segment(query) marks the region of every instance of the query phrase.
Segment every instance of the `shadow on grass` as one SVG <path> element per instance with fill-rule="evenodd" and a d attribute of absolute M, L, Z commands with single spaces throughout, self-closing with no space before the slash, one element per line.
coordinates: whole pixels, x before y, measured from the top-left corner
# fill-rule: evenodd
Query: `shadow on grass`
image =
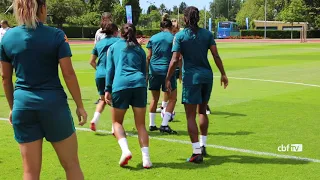
<path fill-rule="evenodd" d="M 153 166 L 152 169 L 159 168 L 180 169 L 190 169 L 203 168 L 207 168 L 211 166 L 217 166 L 222 165 L 226 163 L 250 164 L 267 164 L 288 165 L 301 165 L 310 163 L 311 162 L 291 159 L 279 158 L 267 158 L 251 156 L 232 155 L 230 156 L 209 156 L 205 158 L 203 163 L 197 164 L 187 162 L 187 159 L 179 159 L 174 162 L 158 163 L 160 162 L 153 162 Z M 144 170 L 142 167 L 142 162 L 135 167 L 129 166 L 123 167 L 125 168 L 134 171 L 139 171 Z"/>
<path fill-rule="evenodd" d="M 221 165 L 227 163 L 251 164 L 269 164 L 290 165 L 296 165 L 307 164 L 310 162 L 290 159 L 278 158 L 267 158 L 251 156 L 232 155 L 230 156 L 209 156 L 205 158 L 204 157 L 204 162 L 200 164 L 195 164 L 187 162 L 186 163 L 186 159 L 180 159 L 179 158 L 180 162 L 157 163 L 154 163 L 154 168 L 161 168 L 180 169 L 187 169 L 202 168 L 206 168 L 212 166 L 216 166 Z"/>
<path fill-rule="evenodd" d="M 214 111 L 210 113 L 212 114 L 211 115 L 226 116 L 225 118 L 232 117 L 243 117 L 248 116 L 246 114 L 236 113 L 228 112 Z"/>

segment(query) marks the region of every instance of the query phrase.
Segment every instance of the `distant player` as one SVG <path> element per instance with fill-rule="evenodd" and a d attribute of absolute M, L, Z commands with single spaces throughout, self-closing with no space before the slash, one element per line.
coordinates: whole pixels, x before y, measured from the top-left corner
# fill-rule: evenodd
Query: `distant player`
<path fill-rule="evenodd" d="M 96 131 L 97 126 L 100 118 L 100 116 L 104 109 L 106 104 L 105 101 L 104 94 L 105 96 L 105 84 L 106 70 L 107 56 L 107 52 L 110 46 L 120 39 L 118 37 L 117 39 L 118 33 L 118 26 L 112 23 L 103 22 L 102 25 L 102 29 L 101 34 L 105 34 L 105 38 L 99 41 L 95 46 L 92 52 L 91 60 L 90 63 L 93 68 L 96 69 L 96 73 L 95 77 L 96 85 L 98 92 L 100 96 L 100 100 L 96 107 L 96 112 L 95 110 L 94 116 L 91 122 L 91 130 Z M 98 57 L 98 64 L 96 61 Z"/>
<path fill-rule="evenodd" d="M 109 48 L 108 53 L 106 83 L 106 91 L 105 98 L 107 103 L 112 105 L 112 109 L 111 109 L 114 132 L 122 151 L 122 155 L 119 162 L 120 166 L 125 166 L 132 157 L 132 153 L 129 149 L 125 131 L 123 127 L 123 122 L 125 114 L 130 105 L 132 106 L 136 126 L 138 133 L 138 137 L 142 154 L 143 168 L 150 168 L 152 165 L 149 154 L 149 137 L 145 125 L 145 119 L 147 99 L 146 67 L 146 56 L 145 52 L 141 47 L 136 38 L 136 30 L 133 24 L 125 24 L 121 29 L 121 39 Z"/>
<path fill-rule="evenodd" d="M 56 28 L 49 27 L 44 24 L 47 18 L 47 7 L 46 0 L 14 0 L 14 12 L 17 20 L 20 25 L 8 31 L 2 40 L 0 48 L 0 61 L 3 67 L 3 71 L 2 75 L 4 91 L 11 111 L 9 118 L 14 131 L 15 139 L 19 144 L 20 150 L 22 157 L 24 171 L 23 176 L 23 180 L 35 180 L 40 179 L 41 166 L 42 162 L 43 138 L 49 141 L 54 148 L 65 171 L 66 179 L 72 179 L 83 180 L 84 178 L 79 162 L 78 153 L 78 146 L 74 123 L 68 103 L 67 96 L 60 81 L 59 74 L 59 65 L 66 84 L 75 102 L 77 115 L 79 120 L 79 125 L 83 125 L 86 123 L 87 115 L 84 109 L 79 86 L 77 78 L 72 65 L 71 56 L 72 56 L 68 40 L 64 32 Z M 14 87 L 12 81 L 13 69 L 17 80 Z"/>
<path fill-rule="evenodd" d="M 161 126 L 160 127 L 160 132 L 163 132 L 171 134 L 176 134 L 177 132 L 172 130 L 168 124 L 172 117 L 172 113 L 175 106 L 177 100 L 176 81 L 175 76 L 171 77 L 172 91 L 170 94 L 167 91 L 165 84 L 165 80 L 168 69 L 172 56 L 172 45 L 174 37 L 171 32 L 172 28 L 172 23 L 168 18 L 164 17 L 161 23 L 161 32 L 151 37 L 151 38 L 147 45 L 148 52 L 147 61 L 147 67 L 149 67 L 149 89 L 152 95 L 152 99 L 150 103 L 150 111 L 149 116 L 150 120 L 149 129 L 150 131 L 154 131 L 158 130 L 158 129 L 155 123 L 156 113 L 157 104 L 159 99 L 161 88 L 164 93 L 168 97 L 169 103 L 165 110 Z"/>
<path fill-rule="evenodd" d="M 0 33 L 0 45 L 2 40 L 2 39 L 5 34 L 10 28 L 8 21 L 4 20 L 3 19 L 0 23 L 1 23 L 0 26 L 1 24 Z M 0 63 L 0 74 L 2 72 L 1 65 Z"/>
<path fill-rule="evenodd" d="M 1 24 L 0 33 L 0 44 L 2 40 L 2 39 L 5 34 L 10 28 L 8 21 L 4 20 L 3 19 L 0 23 Z"/>
<path fill-rule="evenodd" d="M 205 29 L 199 28 L 198 23 L 200 18 L 199 15 L 199 11 L 196 7 L 190 6 L 184 11 L 184 17 L 186 28 L 182 31 L 176 34 L 172 50 L 174 53 L 169 68 L 168 74 L 166 80 L 166 85 L 169 90 L 172 90 L 171 79 L 179 62 L 181 54 L 183 57 L 183 82 L 182 103 L 184 104 L 188 123 L 188 131 L 192 143 L 193 151 L 192 157 L 187 160 L 191 162 L 198 163 L 203 162 L 203 158 L 206 154 L 206 145 L 208 129 L 208 117 L 206 113 L 207 105 L 209 101 L 212 89 L 213 81 L 213 73 L 207 57 L 208 49 L 210 49 L 216 64 L 221 73 L 221 85 L 224 84 L 225 89 L 228 85 L 228 79 L 224 70 L 223 64 L 219 55 L 212 33 Z M 201 133 L 200 138 L 200 142 L 199 144 L 198 129 L 196 121 L 197 108 L 198 108 L 200 128 Z"/>
<path fill-rule="evenodd" d="M 106 24 L 112 23 L 112 14 L 109 12 L 104 12 L 101 17 L 100 27 L 101 28 L 96 31 L 94 44 L 97 44 L 98 42 L 106 37 L 106 34 L 102 32 L 103 30 L 103 25 Z"/>

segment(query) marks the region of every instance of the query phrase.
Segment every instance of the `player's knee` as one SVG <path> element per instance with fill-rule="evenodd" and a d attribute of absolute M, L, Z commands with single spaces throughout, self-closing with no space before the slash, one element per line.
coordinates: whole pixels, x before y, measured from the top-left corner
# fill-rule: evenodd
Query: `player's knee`
<path fill-rule="evenodd" d="M 75 158 L 71 158 L 66 160 L 60 160 L 60 162 L 65 171 L 70 171 L 74 169 L 76 169 L 80 167 L 78 158 L 77 157 L 73 157 Z"/>

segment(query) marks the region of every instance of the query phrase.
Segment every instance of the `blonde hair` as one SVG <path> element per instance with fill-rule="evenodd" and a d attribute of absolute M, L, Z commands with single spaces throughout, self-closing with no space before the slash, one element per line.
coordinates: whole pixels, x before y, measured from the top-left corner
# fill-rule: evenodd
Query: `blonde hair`
<path fill-rule="evenodd" d="M 43 5 L 45 5 L 45 1 L 47 0 L 14 0 L 14 13 L 18 23 L 21 25 L 25 25 L 28 29 L 29 28 L 35 29 L 39 20 L 37 16 L 38 14 L 38 8 Z"/>
<path fill-rule="evenodd" d="M 173 27 L 174 28 L 180 29 L 177 19 L 173 19 L 171 20 Z"/>

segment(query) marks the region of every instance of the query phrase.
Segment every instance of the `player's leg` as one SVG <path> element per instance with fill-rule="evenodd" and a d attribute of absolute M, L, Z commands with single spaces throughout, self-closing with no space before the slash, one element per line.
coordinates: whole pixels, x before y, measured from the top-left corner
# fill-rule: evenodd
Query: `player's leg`
<path fill-rule="evenodd" d="M 177 98 L 177 91 L 175 88 L 170 94 L 166 92 L 163 94 L 167 94 L 169 97 L 169 102 L 164 114 L 162 122 L 160 129 L 160 132 L 165 132 L 171 134 L 177 134 L 177 132 L 171 129 L 169 125 L 168 125 L 170 120 L 172 119 L 172 115 L 174 108 L 176 104 Z"/>
<path fill-rule="evenodd" d="M 212 83 L 208 84 L 202 84 L 201 90 L 201 94 L 203 103 L 198 106 L 199 119 L 200 129 L 200 144 L 203 157 L 207 155 L 206 148 L 207 137 L 209 124 L 209 121 L 207 113 L 208 103 L 210 99 L 211 94 L 213 85 Z"/>
<path fill-rule="evenodd" d="M 16 141 L 19 143 L 21 155 L 22 155 L 23 167 L 23 180 L 39 180 L 40 178 L 41 167 L 42 159 L 42 147 L 43 139 L 44 135 L 39 122 L 38 121 L 37 116 L 35 111 L 19 110 L 14 109 L 12 113 L 12 122 Z"/>
<path fill-rule="evenodd" d="M 123 123 L 124 117 L 126 112 L 129 107 L 129 101 L 132 97 L 130 88 L 129 89 L 121 91 L 112 93 L 112 102 L 113 106 L 111 109 L 111 114 L 113 125 L 114 130 L 114 134 L 118 141 L 118 143 L 122 151 L 122 154 L 120 158 L 119 165 L 122 167 L 128 164 L 128 161 L 132 158 L 132 154 L 129 148 L 126 136 L 126 133 L 123 127 Z"/>
<path fill-rule="evenodd" d="M 133 89 L 133 97 L 131 103 L 133 109 L 135 122 L 136 127 L 138 132 L 138 136 L 139 142 L 141 148 L 143 165 L 144 168 L 151 168 L 152 164 L 150 159 L 149 150 L 149 137 L 147 131 L 145 127 L 145 119 L 146 109 L 147 95 L 146 88 L 137 88 Z"/>
<path fill-rule="evenodd" d="M 28 143 L 20 143 L 20 150 L 22 157 L 24 174 L 23 172 L 23 179 L 26 180 L 39 180 L 40 178 L 41 167 L 42 159 L 42 148 L 43 140 L 41 139 L 36 141 Z"/>
<path fill-rule="evenodd" d="M 203 158 L 201 154 L 201 150 L 199 141 L 198 137 L 199 137 L 198 125 L 197 127 L 196 117 L 197 105 L 201 103 L 202 99 L 201 98 L 201 85 L 191 85 L 189 86 L 184 86 L 183 89 L 182 97 L 182 101 L 185 107 L 187 122 L 189 136 L 192 143 L 193 153 L 191 157 L 189 158 L 189 162 L 199 163 L 203 161 Z"/>
<path fill-rule="evenodd" d="M 96 81 L 96 85 L 98 90 L 99 96 L 100 94 L 100 99 L 96 106 L 96 110 L 94 114 L 94 116 L 91 122 L 91 130 L 96 131 L 96 128 L 99 122 L 101 114 L 102 113 L 104 109 L 106 104 L 104 98 L 105 79 L 106 78 L 97 78 Z"/>
<path fill-rule="evenodd" d="M 168 95 L 164 93 L 163 95 L 163 99 L 160 107 L 158 108 L 157 108 L 156 112 L 159 113 L 161 113 L 163 109 L 165 109 L 167 107 L 169 99 Z"/>
<path fill-rule="evenodd" d="M 155 122 L 156 114 L 157 103 L 158 103 L 160 95 L 161 82 L 159 80 L 159 76 L 150 75 L 149 78 L 149 90 L 151 91 L 152 97 L 150 104 L 150 108 L 149 119 L 150 119 L 149 128 L 150 131 L 154 131 L 158 130 L 158 129 Z"/>
<path fill-rule="evenodd" d="M 165 75 L 162 80 L 162 91 L 166 94 L 169 99 L 169 102 L 167 107 L 163 110 L 162 115 L 163 113 L 162 119 L 163 117 L 162 123 L 160 128 L 160 132 L 172 134 L 177 134 L 177 132 L 171 129 L 169 125 L 168 124 L 169 122 L 172 118 L 172 114 L 177 100 L 176 81 L 175 77 L 172 77 L 171 79 L 171 83 L 172 89 L 171 93 L 168 93 L 165 84 Z"/>
<path fill-rule="evenodd" d="M 198 106 L 199 119 L 200 133 L 200 144 L 202 155 L 205 156 L 207 155 L 206 150 L 206 146 L 208 130 L 209 123 L 208 116 L 206 112 L 207 107 L 207 103 L 203 103 Z"/>
<path fill-rule="evenodd" d="M 152 98 L 150 102 L 150 106 L 149 121 L 150 119 L 149 125 L 149 129 L 150 131 L 154 131 L 158 130 L 158 129 L 155 122 L 156 116 L 156 111 L 158 100 L 159 102 L 160 91 L 151 90 L 151 92 Z"/>
<path fill-rule="evenodd" d="M 71 136 L 61 141 L 56 142 L 52 142 L 52 146 L 53 146 L 58 156 L 60 162 L 66 173 L 66 179 L 69 180 L 83 180 L 84 176 L 82 170 L 81 171 L 78 155 L 78 146 L 76 133 L 73 133 Z"/>

